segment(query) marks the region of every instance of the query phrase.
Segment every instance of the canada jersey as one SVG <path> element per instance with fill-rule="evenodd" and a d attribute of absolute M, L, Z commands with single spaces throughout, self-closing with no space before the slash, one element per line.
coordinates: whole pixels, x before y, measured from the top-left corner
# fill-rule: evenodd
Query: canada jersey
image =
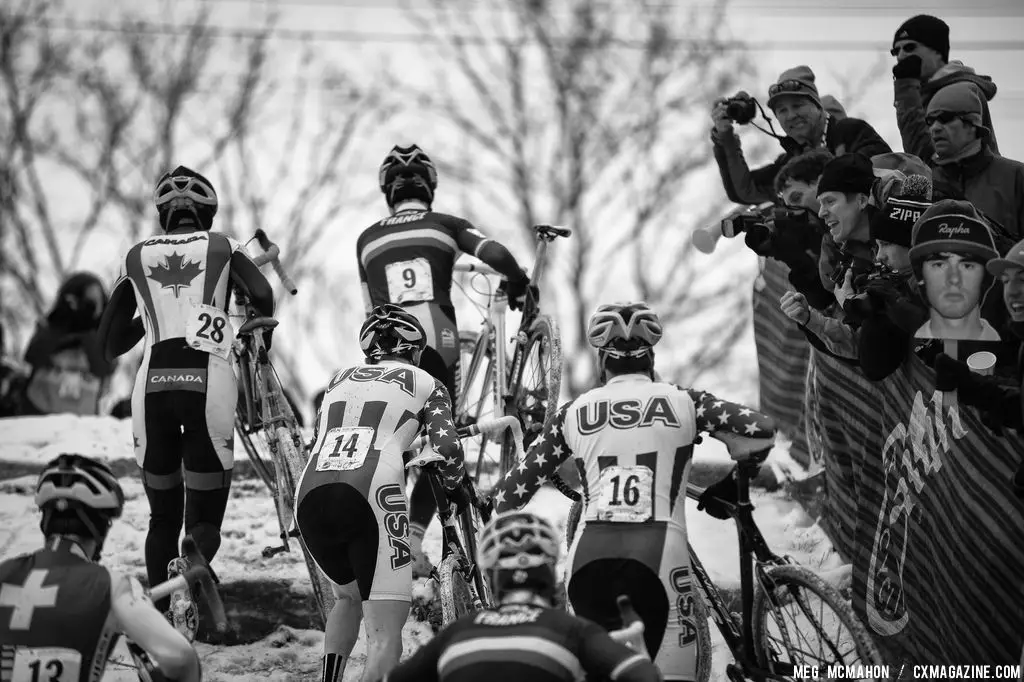
<path fill-rule="evenodd" d="M 78 545 L 56 537 L 42 550 L 15 558 L 0 564 L 0 682 L 26 682 L 37 680 L 52 680 L 91 682 L 100 681 L 118 632 L 111 610 L 111 577 L 106 568 L 88 561 Z"/>
<path fill-rule="evenodd" d="M 372 225 L 361 234 L 357 241 L 357 256 L 361 281 L 366 288 L 371 306 L 428 302 L 450 307 L 452 303 L 450 294 L 453 265 L 462 252 L 475 256 L 488 239 L 468 221 L 451 215 L 429 211 L 413 210 L 399 212 Z"/>
<path fill-rule="evenodd" d="M 129 250 L 122 265 L 120 278 L 130 281 L 141 310 L 148 347 L 170 339 L 184 338 L 194 347 L 226 356 L 231 336 L 226 312 L 230 294 L 230 266 L 232 257 L 237 251 L 249 258 L 241 244 L 225 235 L 214 232 L 199 231 L 180 234 L 169 234 L 144 240 Z"/>
<path fill-rule="evenodd" d="M 774 438 L 773 420 L 741 405 L 718 399 L 713 395 L 650 380 L 645 374 L 620 375 L 562 406 L 549 421 L 523 461 L 508 473 L 494 494 L 497 513 L 521 507 L 569 456 L 575 456 L 581 475 L 585 503 L 584 520 L 635 523 L 665 521 L 684 526 L 685 489 L 695 441 L 699 431 L 713 433 L 725 431 L 754 440 Z"/>
<path fill-rule="evenodd" d="M 645 678 L 629 674 L 647 662 L 642 656 L 615 641 L 597 624 L 559 610 L 524 604 L 507 604 L 499 607 L 469 614 L 447 627 L 409 659 L 386 676 L 385 682 L 475 682 L 481 680 L 492 682 L 573 682 L 584 679 L 586 673 L 595 678 L 615 680 Z"/>
<path fill-rule="evenodd" d="M 377 364 L 352 367 L 338 372 L 330 382 L 317 418 L 312 453 L 300 484 L 300 495 L 311 489 L 343 478 L 367 494 L 374 480 L 381 477 L 377 469 L 386 469 L 385 478 L 403 481 L 403 456 L 425 425 L 433 448 L 446 459 L 442 467 L 446 486 L 454 488 L 461 479 L 463 472 L 463 451 L 451 420 L 450 399 L 443 385 L 422 369 L 406 363 L 384 361 Z"/>

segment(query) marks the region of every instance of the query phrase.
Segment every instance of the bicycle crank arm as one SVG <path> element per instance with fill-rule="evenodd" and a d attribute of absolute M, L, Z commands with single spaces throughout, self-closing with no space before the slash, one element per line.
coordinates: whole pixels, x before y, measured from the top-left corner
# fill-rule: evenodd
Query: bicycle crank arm
<path fill-rule="evenodd" d="M 283 544 L 279 546 L 266 546 L 262 551 L 263 558 L 268 559 L 285 552 L 291 551 L 287 544 Z"/>

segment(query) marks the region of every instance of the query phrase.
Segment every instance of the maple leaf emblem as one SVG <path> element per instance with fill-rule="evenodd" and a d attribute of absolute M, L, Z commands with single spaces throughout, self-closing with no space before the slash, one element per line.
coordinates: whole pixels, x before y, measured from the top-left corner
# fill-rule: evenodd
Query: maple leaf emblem
<path fill-rule="evenodd" d="M 203 270 L 198 263 L 190 260 L 184 262 L 184 256 L 174 252 L 170 255 L 165 257 L 165 262 L 151 268 L 148 277 L 161 284 L 161 288 L 171 288 L 178 299 L 181 288 L 190 286 L 193 279 L 200 274 Z"/>

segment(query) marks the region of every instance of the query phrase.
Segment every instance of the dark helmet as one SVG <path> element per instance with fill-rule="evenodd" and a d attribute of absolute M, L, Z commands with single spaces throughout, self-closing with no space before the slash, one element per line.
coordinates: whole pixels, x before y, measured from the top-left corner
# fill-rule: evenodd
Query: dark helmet
<path fill-rule="evenodd" d="M 112 521 L 121 516 L 125 500 L 123 491 L 116 477 L 106 464 L 86 456 L 74 454 L 63 454 L 46 464 L 36 483 L 35 502 L 43 514 L 40 527 L 45 536 L 57 534 L 74 534 L 93 538 L 97 543 L 97 558 Z"/>
<path fill-rule="evenodd" d="M 403 200 L 416 199 L 432 204 L 437 184 L 437 172 L 433 162 L 416 144 L 407 147 L 396 146 L 391 149 L 379 168 L 379 183 L 381 191 L 385 194 L 389 207 L 393 207 Z"/>
<path fill-rule="evenodd" d="M 390 303 L 373 308 L 362 325 L 359 336 L 360 345 L 365 356 L 372 361 L 376 361 L 385 356 L 407 357 L 415 362 L 426 345 L 426 333 L 418 319 L 402 307 Z"/>
<path fill-rule="evenodd" d="M 489 583 L 493 594 L 499 599 L 510 591 L 527 589 L 549 600 L 553 598 L 557 582 L 556 567 L 559 556 L 560 540 L 554 528 L 544 519 L 532 513 L 519 511 L 497 515 L 481 532 L 478 554 L 478 565 Z"/>
<path fill-rule="evenodd" d="M 183 224 L 182 221 L 194 222 L 197 229 L 210 230 L 218 207 L 218 199 L 211 182 L 200 174 L 184 166 L 179 166 L 172 171 L 166 173 L 158 180 L 154 194 L 154 203 L 158 210 L 160 224 L 165 233 Z"/>

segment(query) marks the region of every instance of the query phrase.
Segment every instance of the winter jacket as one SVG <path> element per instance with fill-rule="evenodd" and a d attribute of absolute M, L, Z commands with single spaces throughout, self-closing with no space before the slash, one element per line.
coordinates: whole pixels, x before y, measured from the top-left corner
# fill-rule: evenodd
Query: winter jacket
<path fill-rule="evenodd" d="M 755 204 L 777 200 L 774 184 L 775 177 L 786 162 L 812 148 L 800 144 L 790 137 L 782 138 L 781 143 L 785 151 L 770 164 L 751 170 L 744 157 L 739 137 L 734 131 L 719 133 L 712 128 L 713 151 L 727 196 L 731 201 L 741 204 Z M 890 147 L 868 122 L 854 118 L 837 119 L 829 114 L 825 135 L 826 148 L 835 155 L 857 152 L 869 157 L 879 154 L 891 152 Z"/>
<path fill-rule="evenodd" d="M 936 92 L 947 85 L 965 81 L 976 85 L 982 104 L 982 123 L 992 132 L 985 143 L 995 154 L 999 153 L 988 103 L 996 95 L 997 87 L 990 77 L 977 75 L 975 71 L 958 61 L 952 61 L 941 68 L 924 84 L 917 78 L 899 78 L 894 80 L 895 106 L 897 114 L 897 122 L 905 152 L 915 155 L 922 159 L 930 159 L 935 152 L 925 119 L 928 104 Z"/>
<path fill-rule="evenodd" d="M 999 224 L 1007 234 L 1002 236 L 996 234 L 998 250 L 1001 254 L 1012 244 L 1024 237 L 1024 163 L 997 155 L 992 151 L 983 147 L 979 153 L 957 162 L 947 164 L 939 163 L 933 155 L 929 157 L 933 174 L 933 201 L 948 198 L 968 200 L 988 218 Z"/>

